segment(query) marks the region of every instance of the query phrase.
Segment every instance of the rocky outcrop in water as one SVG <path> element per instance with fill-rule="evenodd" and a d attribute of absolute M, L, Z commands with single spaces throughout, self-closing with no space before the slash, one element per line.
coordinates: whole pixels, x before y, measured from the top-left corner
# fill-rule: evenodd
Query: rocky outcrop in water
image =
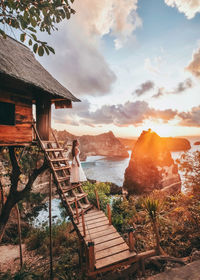
<path fill-rule="evenodd" d="M 178 173 L 178 168 L 171 156 L 171 155 L 166 145 L 158 135 L 150 130 L 146 131 L 143 131 L 136 143 L 132 151 L 132 155 L 129 164 L 125 172 L 124 182 L 123 187 L 129 194 L 138 194 L 149 193 L 156 189 L 163 190 L 167 190 L 168 193 L 180 191 L 181 186 L 180 177 Z"/>
<path fill-rule="evenodd" d="M 76 136 L 71 134 L 66 131 L 56 131 L 56 134 L 58 138 L 58 140 L 63 142 L 63 145 L 67 145 L 72 143 L 72 140 L 77 139 L 79 140 L 80 144 L 81 156 L 81 160 L 85 160 L 87 156 L 93 156 L 98 155 L 112 157 L 121 157 L 126 158 L 129 156 L 127 151 L 124 146 L 114 135 L 112 131 L 94 136 L 90 135 Z"/>
<path fill-rule="evenodd" d="M 169 151 L 186 151 L 190 149 L 191 148 L 190 141 L 184 138 L 180 138 L 166 137 L 162 137 L 163 142 L 165 143 Z"/>

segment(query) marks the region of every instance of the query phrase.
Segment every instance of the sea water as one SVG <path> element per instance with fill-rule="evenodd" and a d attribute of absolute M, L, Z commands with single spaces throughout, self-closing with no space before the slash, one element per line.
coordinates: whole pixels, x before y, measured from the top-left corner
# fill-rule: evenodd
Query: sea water
<path fill-rule="evenodd" d="M 95 180 L 102 182 L 110 182 L 114 183 L 119 186 L 123 185 L 125 171 L 128 166 L 131 155 L 131 151 L 129 151 L 129 158 L 118 158 L 114 157 L 96 156 L 89 156 L 86 161 L 81 162 L 82 166 L 87 178 Z M 60 201 L 59 199 L 52 199 L 52 217 L 55 222 L 62 219 L 60 213 L 59 205 Z M 34 226 L 41 226 L 42 223 L 48 220 L 48 211 L 42 210 L 34 221 Z M 195 142 L 200 140 L 200 136 L 198 137 L 190 137 L 191 149 L 187 152 L 192 153 L 200 149 L 200 145 L 194 145 Z M 180 151 L 178 152 L 172 152 L 171 154 L 174 160 L 180 158 L 184 151 Z M 183 174 L 179 171 L 182 180 L 183 182 Z"/>

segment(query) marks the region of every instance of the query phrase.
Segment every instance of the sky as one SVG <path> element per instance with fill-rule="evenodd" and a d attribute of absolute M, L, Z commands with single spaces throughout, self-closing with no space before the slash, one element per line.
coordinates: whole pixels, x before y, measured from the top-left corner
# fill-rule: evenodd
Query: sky
<path fill-rule="evenodd" d="M 38 36 L 41 40 L 46 40 L 55 50 L 56 54 L 42 57 L 35 56 L 40 62 L 54 77 L 77 97 L 81 99 L 81 103 L 73 103 L 73 109 L 53 109 L 53 117 L 52 126 L 59 130 L 66 130 L 76 135 L 105 133 L 111 130 L 116 136 L 129 138 L 139 136 L 142 131 L 150 128 L 155 131 L 161 136 L 177 136 L 200 135 L 200 4 L 200 0 L 87 0 L 81 1 L 75 0 L 72 6 L 76 11 L 75 15 L 58 25 L 58 30 L 49 35 L 43 33 Z"/>

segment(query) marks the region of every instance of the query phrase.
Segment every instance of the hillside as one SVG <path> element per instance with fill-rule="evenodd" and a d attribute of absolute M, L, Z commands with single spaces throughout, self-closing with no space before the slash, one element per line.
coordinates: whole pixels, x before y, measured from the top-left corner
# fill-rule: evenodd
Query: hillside
<path fill-rule="evenodd" d="M 127 151 L 123 143 L 120 142 L 115 136 L 112 131 L 105 133 L 93 136 L 94 135 L 89 135 L 77 136 L 73 135 L 66 131 L 55 131 L 56 135 L 57 136 L 59 141 L 62 141 L 64 146 L 72 145 L 71 144 L 74 139 L 78 139 L 80 143 L 81 157 L 82 160 L 84 160 L 89 156 L 95 156 L 97 155 L 115 157 L 121 157 L 126 158 L 129 156 Z"/>

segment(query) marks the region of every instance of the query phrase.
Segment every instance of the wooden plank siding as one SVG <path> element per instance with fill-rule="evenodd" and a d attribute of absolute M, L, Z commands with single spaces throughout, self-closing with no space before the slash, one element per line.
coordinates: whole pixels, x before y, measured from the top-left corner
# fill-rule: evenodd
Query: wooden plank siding
<path fill-rule="evenodd" d="M 33 119 L 32 112 L 32 101 L 29 99 L 18 97 L 8 92 L 0 91 L 0 102 L 3 102 L 15 104 L 15 125 L 1 125 L 0 123 L 0 146 L 13 145 L 21 145 L 28 144 L 32 142 L 32 123 Z"/>

